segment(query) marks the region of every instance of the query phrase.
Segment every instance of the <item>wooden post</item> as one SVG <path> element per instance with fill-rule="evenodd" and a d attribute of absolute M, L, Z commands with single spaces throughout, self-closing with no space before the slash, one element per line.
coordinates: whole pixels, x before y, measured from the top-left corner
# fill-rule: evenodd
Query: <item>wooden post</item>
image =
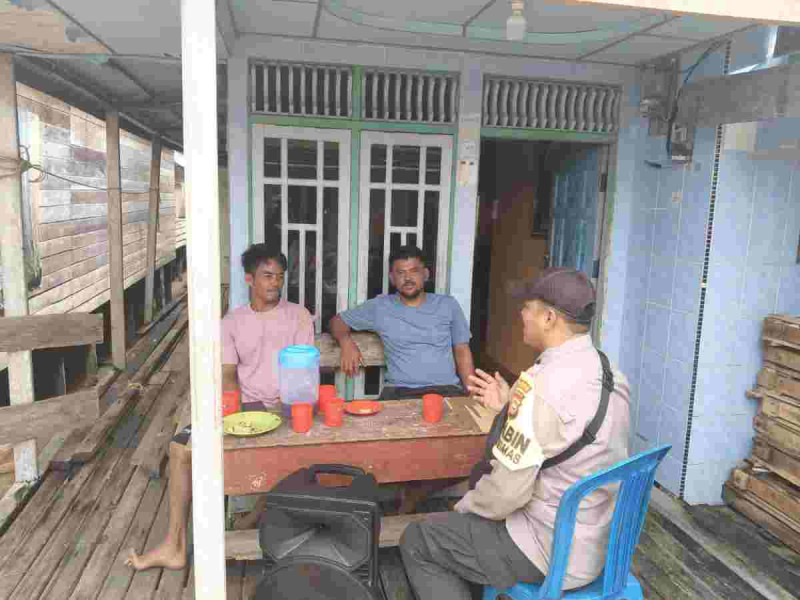
<path fill-rule="evenodd" d="M 214 0 L 181 0 L 183 122 L 184 130 L 183 143 L 187 164 L 186 189 L 189 197 L 187 230 L 190 358 L 193 485 L 194 561 L 195 597 L 199 600 L 215 600 L 226 597 L 221 395 L 220 219 L 218 193 L 218 146 L 216 16 Z"/>
<path fill-rule="evenodd" d="M 111 344 L 112 362 L 117 369 L 124 370 L 126 366 L 125 345 L 125 317 L 122 238 L 122 212 L 121 189 L 119 117 L 118 111 L 110 110 L 106 113 L 106 139 L 108 216 L 107 220 L 109 252 L 111 327 Z"/>
<path fill-rule="evenodd" d="M 151 157 L 148 219 L 146 267 L 147 269 L 145 285 L 145 312 L 144 319 L 145 323 L 151 322 L 153 317 L 153 296 L 156 258 L 160 189 L 161 145 L 161 138 L 157 136 L 152 139 L 151 147 L 152 151 Z"/>
<path fill-rule="evenodd" d="M 4 176 L 15 167 L 10 163 L 3 162 L 0 174 L 4 175 L 0 180 L 0 255 L 2 259 L 4 314 L 8 316 L 28 316 L 28 293 L 24 266 L 22 220 L 22 192 L 20 175 Z M 20 159 L 15 75 L 12 54 L 0 54 L 0 156 L 15 159 Z M 8 368 L 10 401 L 12 405 L 31 403 L 35 400 L 31 351 L 8 352 Z M 35 481 L 39 475 L 35 440 L 30 440 L 14 446 L 15 476 L 17 482 Z"/>

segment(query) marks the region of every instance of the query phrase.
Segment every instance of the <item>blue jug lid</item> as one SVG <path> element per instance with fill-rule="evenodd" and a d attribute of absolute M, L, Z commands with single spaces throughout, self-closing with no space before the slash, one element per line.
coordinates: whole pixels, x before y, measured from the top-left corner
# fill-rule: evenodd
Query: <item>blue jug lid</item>
<path fill-rule="evenodd" d="M 319 351 L 315 346 L 307 345 L 292 345 L 286 347 L 279 352 L 279 364 L 284 367 L 293 368 L 318 368 L 320 355 Z"/>

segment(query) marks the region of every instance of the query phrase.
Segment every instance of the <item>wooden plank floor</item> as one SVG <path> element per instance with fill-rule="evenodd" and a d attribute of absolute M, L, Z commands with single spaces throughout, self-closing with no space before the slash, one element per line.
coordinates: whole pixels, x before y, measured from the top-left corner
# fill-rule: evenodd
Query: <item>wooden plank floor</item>
<path fill-rule="evenodd" d="M 181 354 L 187 352 L 185 336 L 174 352 L 174 360 L 167 361 L 118 428 L 110 443 L 97 457 L 74 471 L 49 471 L 32 498 L 0 539 L 0 600 L 68 599 L 73 600 L 190 600 L 194 597 L 191 566 L 180 572 L 153 570 L 136 574 L 122 563 L 129 548 L 149 549 L 163 538 L 168 518 L 167 479 L 152 479 L 130 460 L 158 408 L 162 391 L 169 388 L 171 365 L 182 365 Z M 689 509 L 658 491 L 658 501 L 653 501 L 634 562 L 634 570 L 643 585 L 646 599 L 660 600 L 800 600 L 800 556 L 748 520 L 726 507 L 694 507 Z M 381 580 L 388 600 L 414 600 L 396 547 L 381 549 Z M 258 562 L 228 561 L 228 599 L 250 600 L 264 569 Z M 434 498 L 421 508 L 427 511 L 443 511 L 442 500 Z"/>

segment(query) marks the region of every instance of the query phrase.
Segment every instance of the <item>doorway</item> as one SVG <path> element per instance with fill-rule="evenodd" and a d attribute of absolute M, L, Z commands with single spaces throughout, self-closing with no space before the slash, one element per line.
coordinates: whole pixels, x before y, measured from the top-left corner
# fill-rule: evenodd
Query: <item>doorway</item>
<path fill-rule="evenodd" d="M 584 271 L 598 288 L 602 225 L 604 218 L 608 146 L 571 142 L 482 139 L 479 180 L 479 208 L 473 274 L 473 287 L 471 312 L 472 348 L 478 364 L 499 372 L 512 381 L 536 359 L 523 341 L 518 302 L 508 295 L 507 286 L 510 281 L 534 277 L 547 266 L 568 266 Z"/>

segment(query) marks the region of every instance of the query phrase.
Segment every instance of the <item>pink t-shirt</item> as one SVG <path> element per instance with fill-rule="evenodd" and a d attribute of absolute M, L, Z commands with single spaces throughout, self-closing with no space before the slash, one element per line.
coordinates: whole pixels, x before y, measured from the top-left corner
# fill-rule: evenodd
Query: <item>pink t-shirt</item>
<path fill-rule="evenodd" d="M 313 345 L 315 340 L 313 322 L 308 309 L 282 299 L 275 308 L 266 312 L 255 312 L 248 304 L 229 311 L 222 321 L 222 364 L 237 365 L 238 381 L 242 391 L 242 402 L 261 402 L 271 408 L 279 403 L 279 381 L 278 358 L 280 350 L 290 345 L 302 344 Z"/>

